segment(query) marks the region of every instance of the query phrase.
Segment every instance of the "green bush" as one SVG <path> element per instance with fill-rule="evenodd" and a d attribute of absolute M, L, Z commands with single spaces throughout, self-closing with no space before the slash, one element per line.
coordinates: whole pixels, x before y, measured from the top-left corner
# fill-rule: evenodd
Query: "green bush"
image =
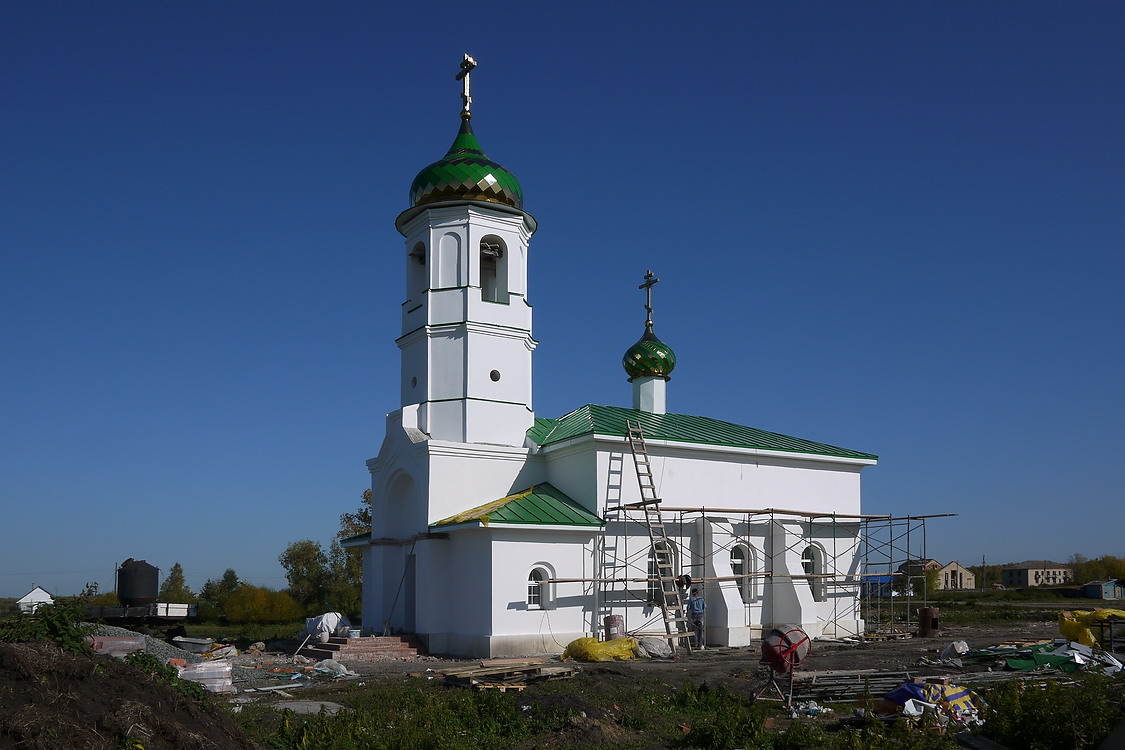
<path fill-rule="evenodd" d="M 1002 683 L 985 691 L 984 696 L 989 705 L 982 735 L 1012 750 L 1052 750 L 1059 748 L 1078 750 L 1095 747 L 1125 714 L 1121 704 L 1125 686 L 1100 675 L 1085 675 L 1078 687 L 1051 682 L 1041 685 L 1018 681 Z"/>
<path fill-rule="evenodd" d="M 86 630 L 81 624 L 86 614 L 86 604 L 82 597 L 55 600 L 53 604 L 39 605 L 34 612 L 28 613 L 17 610 L 0 617 L 0 641 L 21 643 L 28 642 L 53 642 L 63 650 L 75 653 L 86 653 L 91 651 L 86 639 Z"/>

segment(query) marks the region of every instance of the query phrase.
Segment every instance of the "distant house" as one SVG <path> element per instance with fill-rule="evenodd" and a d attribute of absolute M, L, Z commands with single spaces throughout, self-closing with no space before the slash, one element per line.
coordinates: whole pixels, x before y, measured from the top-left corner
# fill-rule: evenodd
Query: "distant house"
<path fill-rule="evenodd" d="M 909 560 L 899 565 L 898 572 L 911 576 L 922 576 L 926 571 L 942 569 L 942 565 L 939 561 L 929 558 L 923 559 Z"/>
<path fill-rule="evenodd" d="M 1001 572 L 1003 585 L 1007 588 L 1023 588 L 1035 586 L 1050 586 L 1066 584 L 1072 581 L 1074 572 L 1066 565 L 1047 560 L 1034 560 L 1011 564 L 1004 567 Z"/>
<path fill-rule="evenodd" d="M 1084 596 L 1088 598 L 1114 600 L 1121 599 L 1125 599 L 1125 579 L 1120 579 L 1116 580 L 1100 580 L 1088 582 L 1082 587 Z"/>
<path fill-rule="evenodd" d="M 975 589 L 976 585 L 974 573 L 960 564 L 956 561 L 952 561 L 938 569 L 938 578 L 937 589 L 942 590 L 954 590 Z"/>
<path fill-rule="evenodd" d="M 937 575 L 936 590 L 947 590 L 974 589 L 976 585 L 975 576 L 972 571 L 955 561 L 950 562 L 944 565 L 932 558 L 910 560 L 901 564 L 898 569 L 899 573 L 907 575 L 911 579 L 922 577 L 929 571 L 936 571 Z M 918 590 L 911 581 L 910 590 Z"/>
<path fill-rule="evenodd" d="M 27 612 L 33 612 L 41 605 L 53 603 L 53 597 L 45 590 L 36 585 L 32 590 L 17 601 L 17 605 L 20 611 Z"/>

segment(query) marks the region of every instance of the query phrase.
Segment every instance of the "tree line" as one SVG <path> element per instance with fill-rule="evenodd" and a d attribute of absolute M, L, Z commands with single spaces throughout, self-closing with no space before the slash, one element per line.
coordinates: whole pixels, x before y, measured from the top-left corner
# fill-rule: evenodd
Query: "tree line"
<path fill-rule="evenodd" d="M 196 593 L 187 584 L 180 562 L 174 563 L 159 588 L 158 602 L 195 604 L 201 621 L 239 623 L 274 623 L 289 622 L 328 611 L 339 611 L 358 623 L 362 602 L 362 550 L 345 549 L 340 543 L 343 539 L 370 531 L 371 492 L 367 490 L 362 493 L 362 505 L 353 513 L 343 513 L 340 518 L 340 528 L 326 550 L 316 541 L 308 539 L 290 543 L 278 559 L 286 572 L 288 587 L 282 591 L 243 582 L 234 569 L 228 568 L 218 579 L 208 579 Z M 92 605 L 116 605 L 117 593 L 94 595 L 88 602 Z"/>
<path fill-rule="evenodd" d="M 1068 558 L 1066 565 L 1073 572 L 1071 585 L 1080 585 L 1097 580 L 1115 580 L 1125 578 L 1125 558 L 1108 555 L 1093 558 L 1089 558 L 1079 553 L 1075 553 Z M 968 568 L 974 573 L 978 588 L 985 588 L 1002 582 L 1002 571 L 1010 565 L 973 565 Z"/>

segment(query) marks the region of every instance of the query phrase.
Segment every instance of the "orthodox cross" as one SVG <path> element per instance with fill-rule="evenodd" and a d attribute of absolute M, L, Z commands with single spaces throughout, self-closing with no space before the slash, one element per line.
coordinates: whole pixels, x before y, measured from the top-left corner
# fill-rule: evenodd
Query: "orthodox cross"
<path fill-rule="evenodd" d="M 653 325 L 652 316 L 652 286 L 661 281 L 654 276 L 653 272 L 650 268 L 646 273 L 644 282 L 637 288 L 646 290 L 646 327 L 651 329 Z"/>
<path fill-rule="evenodd" d="M 465 53 L 464 58 L 460 64 L 460 72 L 455 76 L 455 80 L 463 80 L 463 90 L 462 94 L 463 106 L 461 117 L 466 120 L 471 119 L 470 104 L 471 106 L 470 85 L 470 72 L 477 66 L 476 62 L 469 54 Z"/>

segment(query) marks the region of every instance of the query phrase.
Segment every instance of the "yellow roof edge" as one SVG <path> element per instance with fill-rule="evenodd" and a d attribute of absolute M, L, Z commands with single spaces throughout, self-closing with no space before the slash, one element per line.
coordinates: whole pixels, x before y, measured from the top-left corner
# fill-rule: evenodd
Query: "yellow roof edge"
<path fill-rule="evenodd" d="M 435 522 L 433 526 L 461 523 L 474 520 L 480 520 L 486 527 L 489 522 L 489 514 L 499 509 L 508 503 L 526 496 L 534 492 L 536 485 L 532 485 L 529 489 L 495 500 Z"/>

